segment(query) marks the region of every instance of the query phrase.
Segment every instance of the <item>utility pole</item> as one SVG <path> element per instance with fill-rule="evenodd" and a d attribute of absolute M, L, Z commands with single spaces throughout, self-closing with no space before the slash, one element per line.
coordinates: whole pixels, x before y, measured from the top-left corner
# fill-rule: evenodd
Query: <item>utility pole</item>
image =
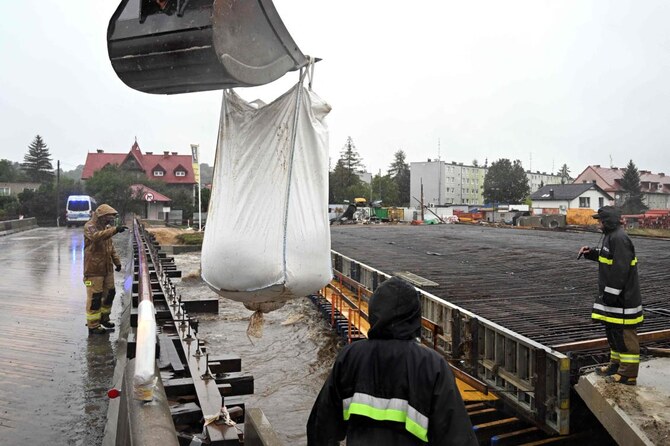
<path fill-rule="evenodd" d="M 191 144 L 192 153 L 193 161 L 193 166 L 197 184 L 198 208 L 198 231 L 201 232 L 202 230 L 202 225 L 201 192 L 201 177 L 200 173 L 199 152 L 199 145 L 195 144 Z"/>
<path fill-rule="evenodd" d="M 56 187 L 56 208 L 57 214 L 56 219 L 57 227 L 60 227 L 60 220 L 59 222 L 60 216 L 60 160 L 57 160 L 57 165 L 56 180 L 57 178 Z"/>
<path fill-rule="evenodd" d="M 423 183 L 421 178 L 420 189 L 421 193 L 420 197 L 421 199 L 420 203 L 421 211 L 421 220 L 423 223 L 424 219 L 424 198 Z"/>

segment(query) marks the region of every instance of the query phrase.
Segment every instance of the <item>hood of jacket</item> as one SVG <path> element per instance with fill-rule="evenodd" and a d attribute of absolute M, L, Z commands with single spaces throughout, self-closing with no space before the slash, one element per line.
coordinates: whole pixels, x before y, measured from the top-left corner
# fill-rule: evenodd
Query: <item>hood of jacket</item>
<path fill-rule="evenodd" d="M 613 206 L 604 206 L 599 209 L 596 214 L 593 215 L 593 217 L 601 222 L 603 226 L 604 232 L 608 233 L 613 231 L 617 229 L 621 224 L 621 212 Z"/>
<path fill-rule="evenodd" d="M 417 291 L 411 284 L 394 276 L 382 283 L 375 291 L 369 300 L 369 319 L 371 328 L 368 334 L 369 339 L 393 339 L 410 340 L 420 336 L 421 322 L 421 306 Z"/>
<path fill-rule="evenodd" d="M 114 208 L 106 204 L 102 204 L 94 211 L 92 219 L 97 223 L 100 219 L 101 218 L 105 216 L 112 215 L 116 216 L 118 213 Z"/>

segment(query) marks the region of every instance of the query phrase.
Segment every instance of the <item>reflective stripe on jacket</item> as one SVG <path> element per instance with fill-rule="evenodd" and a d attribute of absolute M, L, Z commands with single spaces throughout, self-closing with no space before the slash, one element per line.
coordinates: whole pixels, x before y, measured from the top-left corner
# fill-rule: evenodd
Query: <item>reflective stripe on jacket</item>
<path fill-rule="evenodd" d="M 329 440 L 346 438 L 347 444 L 352 446 L 380 444 L 384 446 L 427 445 L 450 445 L 473 446 L 477 444 L 475 437 L 452 373 L 446 361 L 437 353 L 414 340 L 394 340 L 361 340 L 345 347 L 337 358 L 332 371 L 315 402 L 308 423 L 308 445 L 330 445 Z"/>
<path fill-rule="evenodd" d="M 643 321 L 643 312 L 637 266 L 638 262 L 633 244 L 623 229 L 619 226 L 611 232 L 606 232 L 604 237 L 602 246 L 598 249 L 593 249 L 584 257 L 599 262 L 599 293 L 594 303 L 592 311 L 592 318 L 595 322 L 599 322 L 632 328 L 640 325 Z"/>

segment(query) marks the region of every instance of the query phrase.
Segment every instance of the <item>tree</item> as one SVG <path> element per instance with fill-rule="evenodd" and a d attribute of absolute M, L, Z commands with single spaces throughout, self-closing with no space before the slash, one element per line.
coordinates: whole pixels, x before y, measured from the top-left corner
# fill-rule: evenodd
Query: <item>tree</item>
<path fill-rule="evenodd" d="M 388 174 L 396 186 L 397 198 L 395 205 L 402 205 L 409 206 L 410 202 L 410 168 L 406 161 L 406 153 L 402 150 L 398 150 L 394 155 L 394 161 L 391 165 L 388 171 Z M 390 204 L 388 200 L 386 204 Z"/>
<path fill-rule="evenodd" d="M 397 206 L 401 205 L 397 183 L 390 174 L 385 175 L 377 175 L 372 179 L 371 188 L 371 201 L 381 200 L 383 206 Z"/>
<path fill-rule="evenodd" d="M 563 165 L 557 174 L 561 176 L 561 184 L 565 184 L 572 179 L 570 176 L 570 170 L 567 165 L 568 164 L 563 164 Z"/>
<path fill-rule="evenodd" d="M 86 181 L 86 189 L 89 195 L 93 195 L 100 204 L 105 203 L 111 206 L 117 210 L 121 216 L 133 210 L 137 210 L 140 200 L 132 196 L 132 191 L 130 186 L 136 182 L 134 175 L 130 174 L 122 169 L 117 165 L 108 165 L 95 172 L 91 178 Z"/>
<path fill-rule="evenodd" d="M 43 183 L 50 182 L 53 178 L 53 167 L 51 161 L 51 157 L 47 146 L 39 134 L 36 136 L 32 143 L 30 144 L 28 152 L 24 157 L 24 161 L 22 167 L 28 178 L 32 181 Z"/>
<path fill-rule="evenodd" d="M 19 182 L 26 181 L 25 175 L 19 163 L 14 162 L 4 159 L 0 160 L 0 181 L 5 182 Z"/>
<path fill-rule="evenodd" d="M 647 208 L 643 201 L 643 195 L 641 191 L 640 180 L 640 176 L 636 165 L 630 160 L 620 181 L 620 185 L 624 192 L 624 199 L 622 207 L 622 214 L 637 214 L 646 210 Z"/>
<path fill-rule="evenodd" d="M 344 202 L 344 200 L 351 200 L 357 197 L 363 197 L 367 196 L 366 190 L 370 187 L 363 185 L 357 173 L 361 170 L 362 164 L 360 156 L 356 150 L 352 138 L 348 137 L 346 142 L 342 150 L 340 158 L 337 162 L 335 168 L 329 175 L 329 201 L 332 203 Z"/>
<path fill-rule="evenodd" d="M 519 160 L 515 160 L 513 164 L 509 159 L 501 159 L 492 163 L 485 177 L 484 181 L 483 196 L 485 201 L 490 203 L 495 202 L 519 203 L 526 198 L 530 191 L 527 176 Z"/>

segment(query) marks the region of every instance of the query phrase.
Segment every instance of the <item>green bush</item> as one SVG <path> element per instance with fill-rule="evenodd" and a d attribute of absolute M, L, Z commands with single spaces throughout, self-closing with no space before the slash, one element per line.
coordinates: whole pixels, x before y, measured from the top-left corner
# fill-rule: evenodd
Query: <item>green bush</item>
<path fill-rule="evenodd" d="M 205 232 L 194 232 L 192 233 L 186 233 L 180 234 L 176 237 L 179 242 L 184 245 L 202 245 L 203 237 Z"/>

